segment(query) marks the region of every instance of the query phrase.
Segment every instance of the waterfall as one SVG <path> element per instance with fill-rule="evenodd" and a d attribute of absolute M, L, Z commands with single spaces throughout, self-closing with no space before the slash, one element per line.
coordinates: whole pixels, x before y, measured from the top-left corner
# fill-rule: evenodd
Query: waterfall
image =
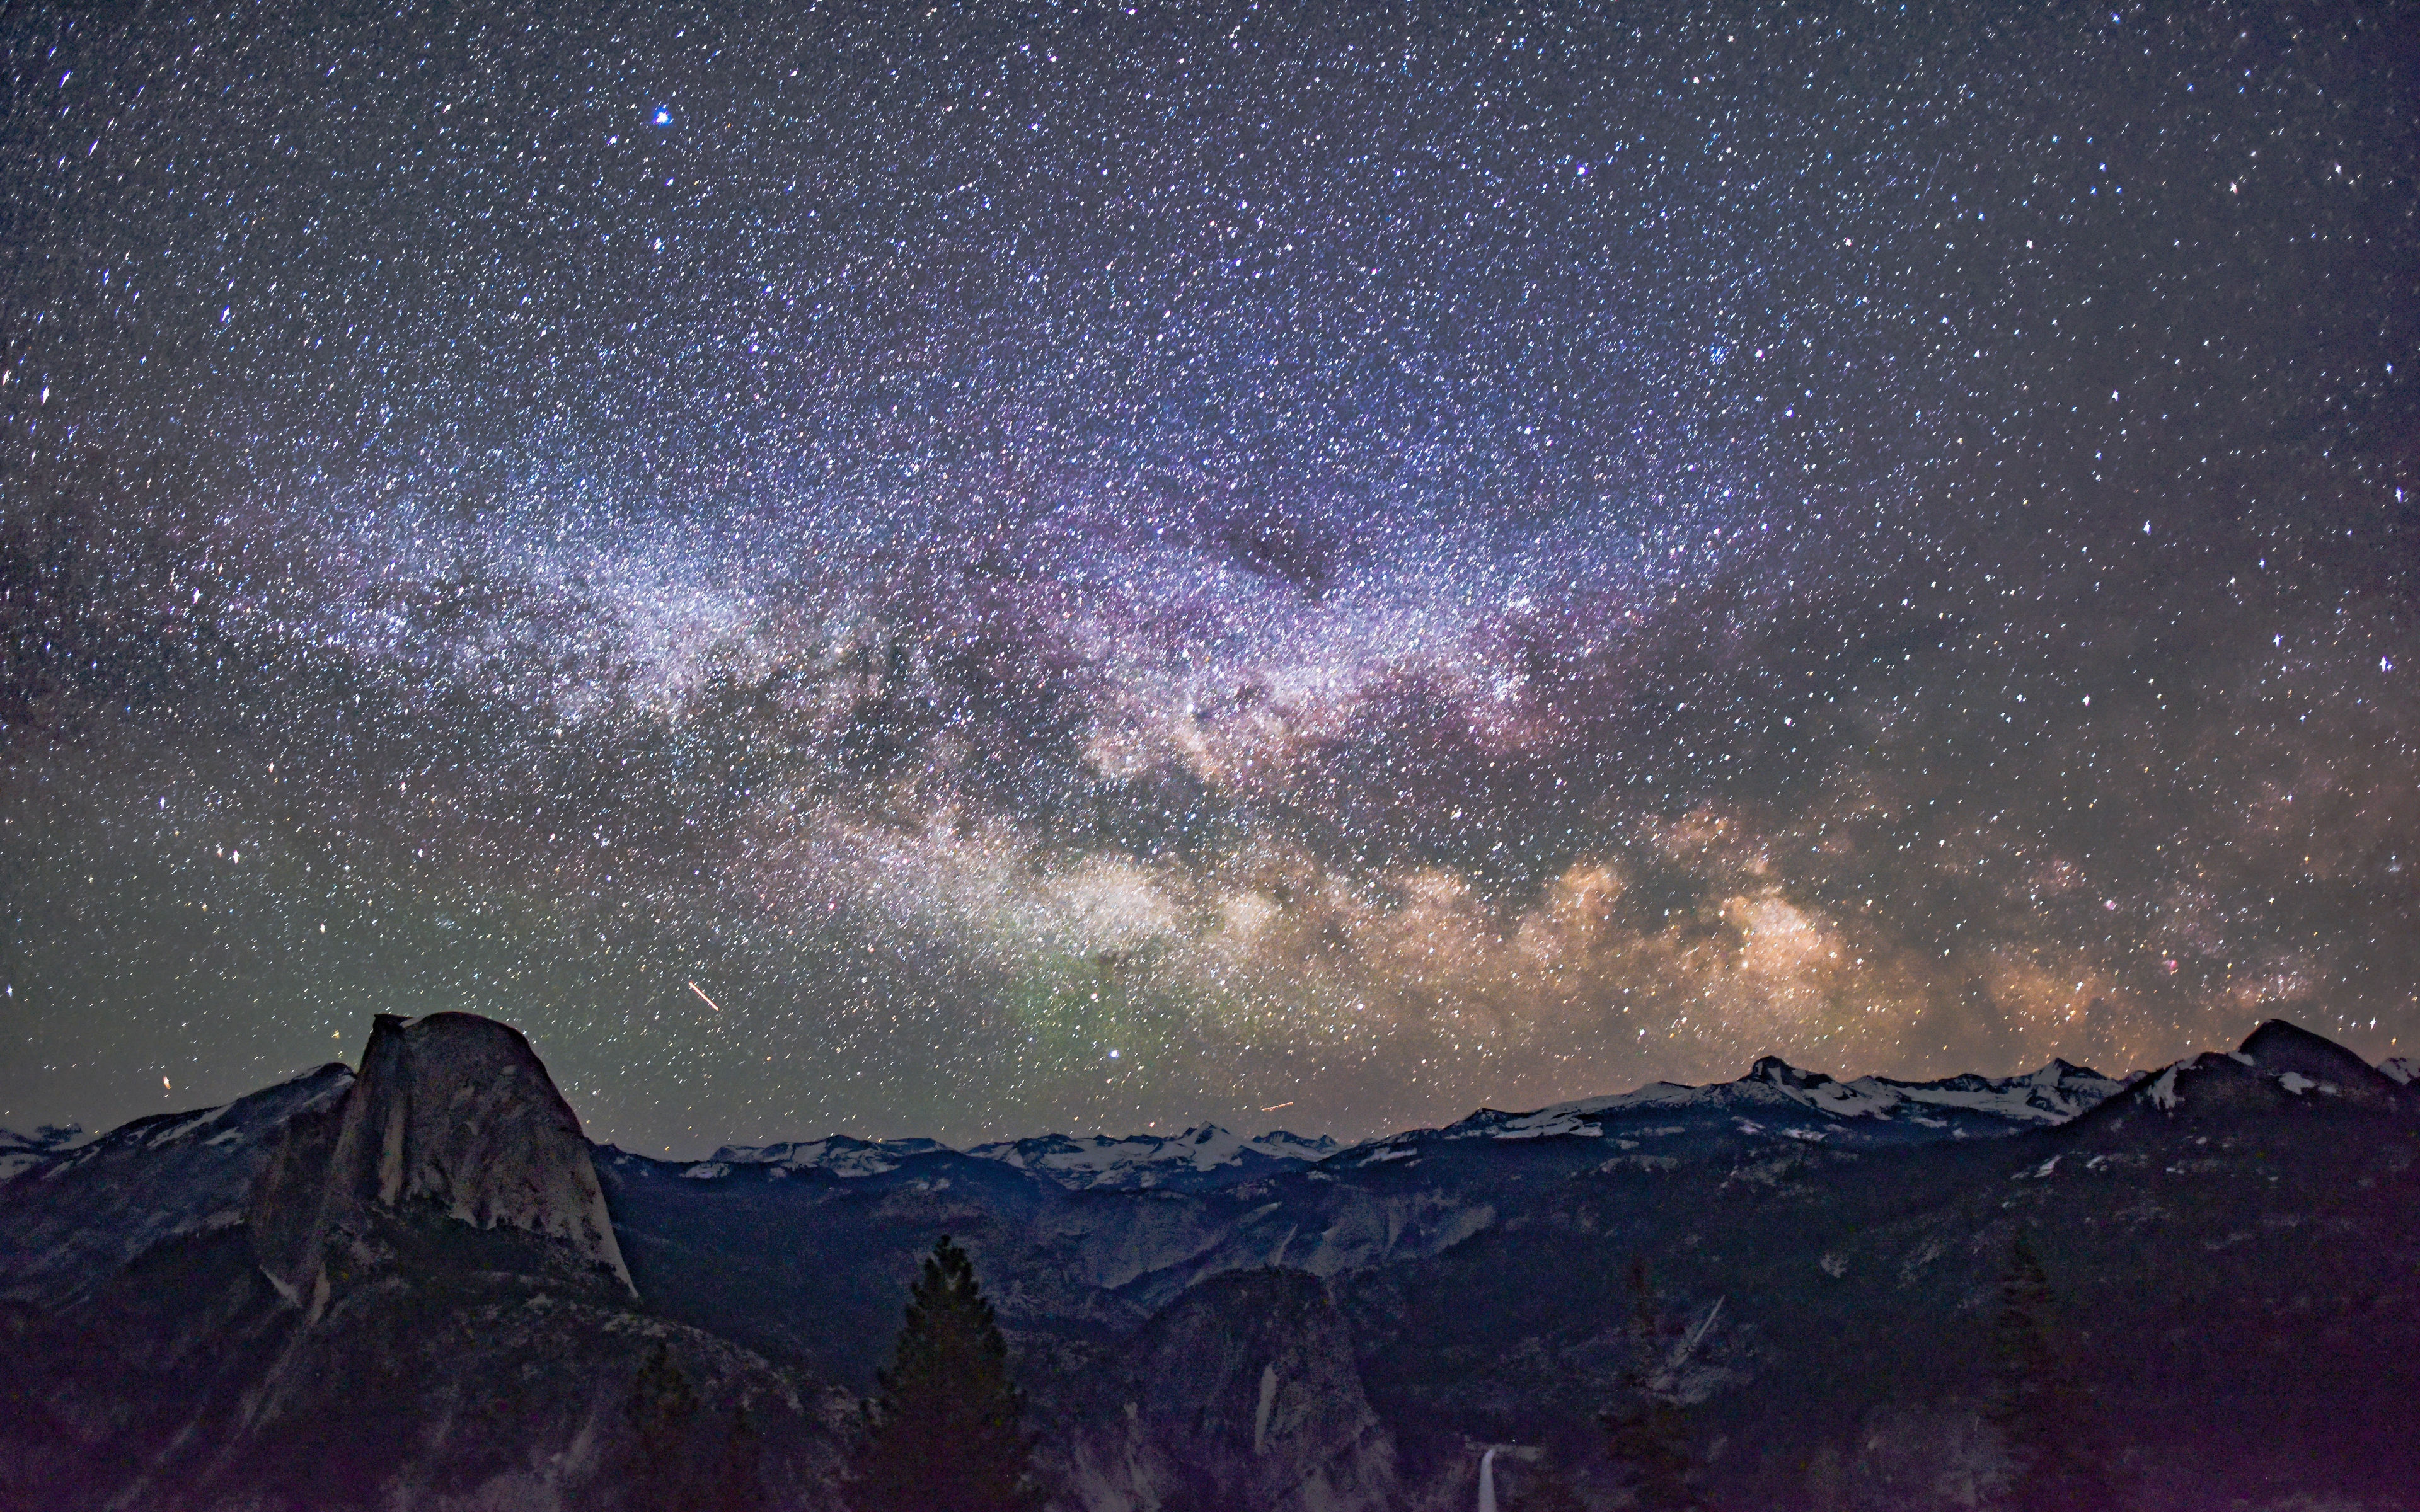
<path fill-rule="evenodd" d="M 1265 1452 L 1266 1431 L 1280 1385 L 1273 1362 L 1265 1365 L 1261 1381 L 1255 1418 L 1254 1451 L 1256 1455 Z"/>

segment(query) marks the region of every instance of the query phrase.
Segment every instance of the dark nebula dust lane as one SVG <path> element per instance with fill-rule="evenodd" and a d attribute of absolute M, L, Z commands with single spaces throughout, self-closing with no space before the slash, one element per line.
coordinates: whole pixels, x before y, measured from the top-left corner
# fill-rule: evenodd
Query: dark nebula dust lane
<path fill-rule="evenodd" d="M 118 1119 L 220 1099 L 361 1046 L 370 1012 L 472 1009 L 525 1027 L 596 1135 L 650 1150 L 822 1133 L 986 1134 L 1270 1123 L 1351 1134 L 1741 1067 L 1760 1052 L 1845 1073 L 2155 1064 L 2283 1014 L 2377 1057 L 2420 1034 L 2420 39 L 2409 8 L 1609 6 L 450 7 L 434 12 L 271 3 L 219 8 L 19 5 L 0 21 L 0 1123 Z"/>

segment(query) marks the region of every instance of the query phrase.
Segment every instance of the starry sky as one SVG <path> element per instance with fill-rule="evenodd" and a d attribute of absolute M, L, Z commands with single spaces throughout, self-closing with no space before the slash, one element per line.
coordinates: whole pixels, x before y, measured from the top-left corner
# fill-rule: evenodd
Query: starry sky
<path fill-rule="evenodd" d="M 2285 1014 L 2378 1057 L 2420 1036 L 2420 22 L 2403 7 L 1862 5 L 10 5 L 0 25 L 0 1124 L 120 1119 L 221 1100 L 361 1046 L 373 1011 L 481 1011 L 529 1032 L 595 1135 L 653 1152 L 833 1131 L 949 1137 L 1232 1125 L 1361 1134 L 1637 1085 L 1735 1075 L 1760 1052 L 1846 1074 L 2154 1065 Z"/>

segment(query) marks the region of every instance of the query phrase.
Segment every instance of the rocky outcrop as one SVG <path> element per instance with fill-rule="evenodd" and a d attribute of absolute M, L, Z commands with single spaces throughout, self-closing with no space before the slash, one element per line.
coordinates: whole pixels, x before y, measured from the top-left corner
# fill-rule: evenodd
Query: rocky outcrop
<path fill-rule="evenodd" d="M 2211 1117 L 2223 1120 L 2246 1116 L 2337 1118 L 2351 1111 L 2405 1118 L 2420 1115 L 2420 1095 L 2338 1044 L 2279 1019 L 2261 1023 L 2235 1052 L 2199 1054 L 2133 1079 L 2123 1097 L 2115 1098 L 2070 1126 L 2075 1136 L 2087 1140 L 2127 1129 L 2131 1120 L 2149 1112 L 2180 1128 Z"/>
<path fill-rule="evenodd" d="M 101 1222 L 81 1250 L 98 1282 L 39 1306 L 0 1294 L 0 1346 L 12 1365 L 0 1384 L 0 1510 L 180 1512 L 477 1507 L 491 1512 L 639 1512 L 699 1504 L 828 1512 L 855 1405 L 732 1341 L 638 1307 L 593 1163 L 576 1119 L 521 1034 L 465 1013 L 378 1018 L 358 1074 L 338 1066 L 231 1107 L 133 1125 L 0 1189 L 0 1237 L 64 1221 L 56 1194 L 80 1197 Z M 229 1171 L 258 1172 L 231 1196 Z"/>
<path fill-rule="evenodd" d="M 625 1293 L 634 1293 L 580 1123 L 523 1036 L 504 1025 L 466 1013 L 442 1012 L 413 1020 L 379 1014 L 357 1078 L 340 1101 L 290 1120 L 256 1186 L 247 1217 L 256 1257 L 278 1290 L 318 1317 L 327 1305 L 330 1258 L 359 1255 L 380 1214 L 438 1215 L 481 1229 L 514 1230 L 547 1240 L 570 1264 L 610 1276 Z"/>
<path fill-rule="evenodd" d="M 2420 1108 L 2406 1088 L 2381 1068 L 2374 1068 L 2348 1048 L 2284 1020 L 2271 1019 L 2259 1024 L 2236 1053 L 2262 1072 L 2277 1078 L 2291 1096 L 2314 1092 L 2323 1097 L 2340 1097 L 2360 1105 L 2385 1109 Z"/>
<path fill-rule="evenodd" d="M 250 1196 L 291 1124 L 340 1102 L 354 1079 L 349 1067 L 332 1064 L 220 1106 L 147 1117 L 65 1150 L 46 1151 L 6 1183 L 0 1201 L 0 1294 L 52 1307 L 85 1296 L 144 1253 L 170 1240 L 232 1227 L 244 1219 Z"/>
<path fill-rule="evenodd" d="M 644 1311 L 608 1285 L 566 1286 L 559 1274 L 450 1263 L 428 1269 L 408 1248 L 413 1227 L 462 1236 L 488 1259 L 524 1264 L 547 1242 L 437 1217 L 373 1220 L 371 1229 L 402 1228 L 407 1247 L 364 1284 L 336 1284 L 323 1317 L 307 1319 L 270 1287 L 240 1231 L 185 1236 L 152 1248 L 92 1296 L 55 1312 L 0 1303 L 0 1350 L 11 1365 L 0 1382 L 0 1508 L 12 1512 L 661 1512 L 670 1507 L 752 1507 L 768 1512 L 830 1512 L 853 1402 L 802 1382 L 747 1349 Z"/>
<path fill-rule="evenodd" d="M 1123 1365 L 1094 1406 L 1096 1427 L 1076 1440 L 1064 1484 L 1070 1498 L 1088 1512 L 1363 1512 L 1398 1504 L 1394 1443 L 1363 1392 L 1346 1323 L 1319 1279 L 1301 1272 L 1271 1269 L 1225 1274 L 1197 1286 L 1154 1319 L 1125 1350 Z"/>

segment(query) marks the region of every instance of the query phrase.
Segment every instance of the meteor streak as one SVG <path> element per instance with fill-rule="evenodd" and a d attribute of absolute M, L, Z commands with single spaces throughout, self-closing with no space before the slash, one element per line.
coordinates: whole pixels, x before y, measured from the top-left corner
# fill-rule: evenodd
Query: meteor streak
<path fill-rule="evenodd" d="M 711 1009 L 719 1013 L 722 1011 L 692 980 L 686 983 L 691 992 L 700 997 Z"/>

